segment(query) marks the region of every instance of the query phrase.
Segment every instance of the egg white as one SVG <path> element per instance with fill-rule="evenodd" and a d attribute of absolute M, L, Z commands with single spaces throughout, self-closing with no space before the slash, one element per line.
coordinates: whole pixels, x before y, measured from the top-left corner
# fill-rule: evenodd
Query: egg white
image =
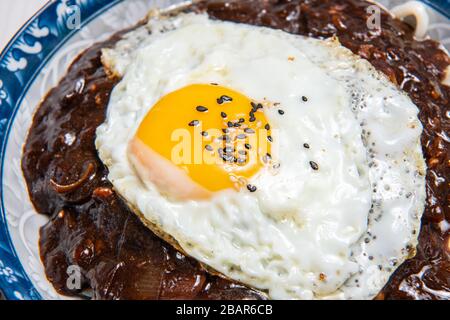
<path fill-rule="evenodd" d="M 96 144 L 100 157 L 110 170 L 109 177 L 116 189 L 130 204 L 145 223 L 174 241 L 186 253 L 225 276 L 266 292 L 272 299 L 372 299 L 385 284 L 396 267 L 412 254 L 416 243 L 425 196 L 424 178 L 425 166 L 420 144 L 421 125 L 417 117 L 418 109 L 409 99 L 366 61 L 354 55 L 335 39 L 325 41 L 306 38 L 267 28 L 210 20 L 206 15 L 181 14 L 174 17 L 153 17 L 147 25 L 129 33 L 113 48 L 103 50 L 103 62 L 108 69 L 122 78 L 112 92 L 105 123 L 98 128 Z M 275 102 L 280 106 L 263 110 L 277 133 L 279 169 L 260 172 L 250 182 L 259 188 L 256 193 L 228 191 L 219 193 L 209 201 L 176 201 L 166 198 L 148 181 L 142 182 L 128 159 L 127 146 L 148 111 L 164 95 L 190 84 L 215 82 L 241 92 L 254 100 Z M 310 161 L 317 163 L 320 170 L 312 170 Z M 278 109 L 285 111 L 284 115 L 278 114 Z"/>

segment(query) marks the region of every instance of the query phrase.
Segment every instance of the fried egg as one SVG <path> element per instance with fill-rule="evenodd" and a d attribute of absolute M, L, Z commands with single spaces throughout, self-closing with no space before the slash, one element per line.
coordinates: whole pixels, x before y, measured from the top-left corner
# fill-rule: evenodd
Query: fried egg
<path fill-rule="evenodd" d="M 411 100 L 368 63 L 340 45 L 338 39 L 317 40 L 266 28 L 209 19 L 208 15 L 188 13 L 174 16 L 153 15 L 146 25 L 128 33 L 112 48 L 103 50 L 102 60 L 109 73 L 120 78 L 111 95 L 105 122 L 97 130 L 96 146 L 100 157 L 109 170 L 109 178 L 116 190 L 149 228 L 186 254 L 196 259 L 212 272 L 259 290 L 272 299 L 371 299 L 380 291 L 399 264 L 414 254 L 425 198 L 425 167 L 420 141 L 422 126 L 417 116 L 418 110 Z"/>

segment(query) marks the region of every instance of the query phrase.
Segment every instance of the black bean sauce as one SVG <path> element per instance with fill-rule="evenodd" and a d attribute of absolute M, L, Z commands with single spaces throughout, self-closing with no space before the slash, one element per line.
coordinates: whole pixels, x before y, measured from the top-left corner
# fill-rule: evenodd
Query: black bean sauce
<path fill-rule="evenodd" d="M 22 165 L 32 200 L 39 212 L 50 216 L 50 220 L 41 230 L 40 249 L 47 276 L 60 293 L 72 295 L 83 295 L 87 292 L 96 299 L 256 299 L 262 296 L 244 286 L 207 274 L 195 260 L 186 257 L 158 238 L 144 226 L 115 192 L 107 178 L 107 169 L 98 158 L 94 143 L 96 128 L 103 122 L 110 93 L 117 80 L 108 79 L 100 61 L 100 48 L 113 46 L 120 36 L 116 36 L 105 43 L 97 44 L 82 54 L 74 63 L 61 83 L 48 94 L 36 114 L 25 146 Z M 382 29 L 379 33 L 366 27 L 368 2 L 356 0 L 306 0 L 302 1 L 276 0 L 247 0 L 219 1 L 200 2 L 189 10 L 206 11 L 213 18 L 278 28 L 292 33 L 321 38 L 337 35 L 342 44 L 369 61 L 405 91 L 420 109 L 420 119 L 424 126 L 422 144 L 428 167 L 427 177 L 427 200 L 416 256 L 402 264 L 379 295 L 378 299 L 439 299 L 446 297 L 439 292 L 450 292 L 450 233 L 443 228 L 444 222 L 450 223 L 449 173 L 450 169 L 450 88 L 440 84 L 450 60 L 434 41 L 414 41 L 411 27 L 382 13 Z M 81 266 L 83 290 L 69 290 L 66 285 L 67 269 L 71 265 Z"/>

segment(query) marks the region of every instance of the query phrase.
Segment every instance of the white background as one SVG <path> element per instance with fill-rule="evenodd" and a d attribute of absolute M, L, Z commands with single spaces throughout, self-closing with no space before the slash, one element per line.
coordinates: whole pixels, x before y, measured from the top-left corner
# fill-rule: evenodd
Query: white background
<path fill-rule="evenodd" d="M 48 0 L 0 0 L 0 52 L 8 42 L 25 22 L 45 4 Z"/>

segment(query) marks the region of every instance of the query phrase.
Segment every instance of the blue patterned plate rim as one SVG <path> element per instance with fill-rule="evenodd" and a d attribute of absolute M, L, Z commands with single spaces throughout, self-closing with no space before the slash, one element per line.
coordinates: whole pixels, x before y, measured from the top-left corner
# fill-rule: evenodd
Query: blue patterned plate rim
<path fill-rule="evenodd" d="M 57 11 L 58 5 L 78 5 L 81 9 L 81 29 L 92 20 L 106 11 L 124 0 L 57 0 L 49 2 L 30 19 L 16 34 L 8 44 L 0 55 L 0 141 L 1 145 L 0 154 L 1 167 L 0 172 L 0 181 L 3 182 L 4 158 L 9 132 L 17 111 L 30 86 L 44 66 L 54 55 L 78 30 L 70 30 L 59 18 L 65 18 L 58 15 Z M 8 230 L 3 199 L 3 183 L 0 183 L 1 200 L 0 209 L 0 289 L 8 300 L 38 300 L 43 298 L 30 280 L 23 267 L 14 247 Z M 450 0 L 421 0 L 426 4 L 450 19 Z M 44 42 L 41 52 L 36 53 L 25 53 L 17 48 L 22 44 L 32 45 L 37 42 Z M 35 32 L 47 30 L 49 34 L 41 33 Z"/>

